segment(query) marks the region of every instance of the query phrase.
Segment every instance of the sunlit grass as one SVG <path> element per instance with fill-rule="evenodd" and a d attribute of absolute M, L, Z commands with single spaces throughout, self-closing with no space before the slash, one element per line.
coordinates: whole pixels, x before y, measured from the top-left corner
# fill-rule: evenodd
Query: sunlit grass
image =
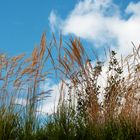
<path fill-rule="evenodd" d="M 87 139 L 91 140 L 96 139 L 102 140 L 114 139 L 121 140 L 136 139 L 140 139 L 140 81 L 140 47 L 134 47 L 133 52 L 125 58 L 118 59 L 115 51 L 109 51 L 109 58 L 107 66 L 108 70 L 105 74 L 106 80 L 105 87 L 99 84 L 100 76 L 102 75 L 103 65 L 102 61 L 96 59 L 95 66 L 90 60 L 89 56 L 79 39 L 75 38 L 75 39 L 70 38 L 68 42 L 64 43 L 61 35 L 58 42 L 53 35 L 52 40 L 46 43 L 46 36 L 44 32 L 41 41 L 40 46 L 34 49 L 31 56 L 28 59 L 24 54 L 10 58 L 4 54 L 0 54 L 0 130 L 0 140 L 13 140 L 17 139 L 22 140 L 34 139 L 41 140 L 47 139 L 52 140 L 59 140 L 64 139 L 72 140 Z M 56 111 L 52 115 L 48 116 L 46 115 L 41 121 L 38 112 L 38 108 L 41 104 L 42 101 L 49 97 L 51 89 L 47 89 L 46 91 L 42 91 L 39 87 L 42 81 L 44 81 L 53 74 L 62 82 L 61 87 L 59 103 Z M 101 93 L 103 97 L 103 101 L 99 101 L 99 96 Z M 52 53 L 52 50 L 56 52 L 55 58 Z M 24 103 L 19 102 L 23 99 Z M 68 93 L 65 92 L 67 87 Z"/>

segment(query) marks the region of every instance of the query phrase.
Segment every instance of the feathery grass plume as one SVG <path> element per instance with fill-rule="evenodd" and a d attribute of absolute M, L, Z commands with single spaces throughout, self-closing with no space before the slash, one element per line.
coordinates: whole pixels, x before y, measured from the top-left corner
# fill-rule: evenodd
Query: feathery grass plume
<path fill-rule="evenodd" d="M 98 118 L 97 115 L 99 111 L 99 108 L 97 95 L 99 95 L 95 93 L 99 93 L 95 90 L 98 90 L 98 87 L 96 87 L 98 76 L 101 71 L 101 66 L 98 65 L 95 69 L 93 68 L 85 51 L 79 40 L 75 38 L 74 40 L 70 39 L 70 44 L 67 43 L 68 47 L 69 48 L 64 48 L 65 52 L 64 59 L 60 58 L 59 61 L 61 65 L 59 66 L 63 67 L 64 70 L 62 71 L 65 71 L 66 77 L 70 77 L 68 78 L 71 82 L 71 85 L 68 87 L 76 89 L 75 90 L 74 95 L 75 93 L 78 99 L 77 104 L 78 102 L 77 108 L 80 112 L 80 115 L 84 114 L 83 113 L 88 111 L 88 112 L 92 117 L 92 118 L 96 119 Z M 87 64 L 84 63 L 88 62 L 87 63 Z M 72 94 L 71 92 L 70 95 Z"/>
<path fill-rule="evenodd" d="M 122 109 L 121 115 L 128 119 L 132 122 L 134 121 L 135 126 L 138 127 L 140 123 L 140 101 L 139 103 L 140 97 L 140 73 L 139 69 L 140 61 L 140 54 L 139 49 L 140 51 L 140 45 L 138 48 L 134 48 L 133 53 L 133 54 L 126 58 L 125 61 L 128 68 L 128 74 L 125 78 L 125 88 L 124 86 L 125 92 L 125 102 Z"/>
<path fill-rule="evenodd" d="M 86 139 L 139 139 L 140 137 L 140 69 L 140 46 L 136 47 L 132 42 L 134 48 L 132 53 L 125 58 L 117 59 L 116 51 L 110 51 L 110 60 L 108 64 L 108 70 L 106 74 L 107 79 L 105 88 L 101 92 L 102 85 L 99 85 L 98 81 L 102 73 L 103 63 L 97 58 L 96 62 L 93 64 L 85 50 L 79 38 L 70 38 L 69 41 L 64 43 L 62 36 L 60 36 L 59 43 L 53 34 L 52 40 L 50 42 L 46 41 L 46 36 L 45 32 L 42 36 L 40 46 L 34 48 L 31 56 L 27 58 L 24 54 L 10 58 L 3 54 L 0 54 L 0 139 L 4 140 L 7 139 L 41 139 L 71 139 L 69 140 Z M 40 125 L 38 112 L 37 112 L 43 100 L 50 96 L 51 89 L 41 90 L 39 87 L 42 81 L 45 81 L 49 74 L 53 74 L 54 70 L 61 82 L 59 103 L 56 111 L 47 118 L 47 123 L 44 119 L 40 122 L 44 125 Z M 105 95 L 103 101 L 99 103 L 99 95 L 101 94 Z M 56 55 L 54 56 L 52 51 L 56 50 Z M 20 101 L 24 99 L 24 104 Z"/>
<path fill-rule="evenodd" d="M 43 100 L 48 97 L 49 93 L 51 90 L 48 89 L 49 92 L 45 91 L 41 92 L 39 88 L 40 82 L 41 82 L 46 79 L 49 73 L 46 68 L 45 64 L 49 57 L 45 57 L 51 52 L 46 52 L 46 34 L 44 33 L 41 40 L 40 47 L 36 47 L 33 51 L 31 57 L 27 58 L 27 56 L 25 59 L 24 54 L 23 54 L 16 56 L 11 59 L 9 58 L 5 55 L 0 55 L 0 76 L 1 80 L 0 87 L 1 92 L 0 95 L 0 113 L 3 109 L 8 110 L 8 108 L 12 108 L 13 110 L 12 112 L 8 112 L 3 116 L 3 112 L 0 116 L 0 118 L 4 117 L 5 121 L 5 123 L 7 123 L 11 125 L 11 129 L 9 125 L 9 134 L 10 132 L 13 136 L 14 129 L 18 129 L 18 124 L 14 126 L 14 125 L 12 127 L 12 121 L 7 122 L 9 121 L 8 117 L 8 113 L 12 115 L 12 113 L 16 120 L 22 125 L 22 129 L 18 135 L 23 135 L 23 139 L 28 139 L 30 135 L 34 133 L 36 129 L 37 119 L 36 111 L 38 106 L 38 102 L 40 102 L 42 97 L 44 99 Z M 26 100 L 26 104 L 22 106 L 18 106 L 18 99 L 22 100 Z M 2 133 L 1 134 L 2 130 L 0 136 L 1 136 L 3 140 L 4 138 L 8 137 L 8 134 L 4 133 Z M 23 120 L 23 122 L 20 122 L 20 116 Z M 3 125 L 0 125 L 0 130 L 2 129 Z M 14 136 L 13 139 L 17 139 Z M 12 138 L 10 137 L 9 137 L 10 140 Z M 16 117 L 16 113 L 18 114 Z M 6 129 L 3 130 L 6 131 Z M 4 136 L 7 135 L 6 137 Z M 14 123 L 14 119 L 13 122 Z"/>

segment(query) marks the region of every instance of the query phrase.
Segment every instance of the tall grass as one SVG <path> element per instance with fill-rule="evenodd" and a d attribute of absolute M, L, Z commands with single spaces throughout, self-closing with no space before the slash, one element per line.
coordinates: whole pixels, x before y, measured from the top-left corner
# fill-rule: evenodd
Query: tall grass
<path fill-rule="evenodd" d="M 125 58 L 118 59 L 115 51 L 109 51 L 109 60 L 107 65 L 108 69 L 104 76 L 106 77 L 105 87 L 99 84 L 100 77 L 104 68 L 103 62 L 98 59 L 94 63 L 90 59 L 88 54 L 81 43 L 80 39 L 74 38 L 76 39 L 70 38 L 68 42 L 63 42 L 62 36 L 60 36 L 60 41 L 56 40 L 54 34 L 51 41 L 46 43 L 46 36 L 44 32 L 42 36 L 40 46 L 34 49 L 31 56 L 27 58 L 24 54 L 10 58 L 3 54 L 0 54 L 0 130 L 0 140 L 17 139 L 22 140 L 34 139 L 38 139 L 42 140 L 46 139 L 53 140 L 66 139 L 70 140 L 75 139 L 90 139 L 140 139 L 140 96 L 140 71 L 140 46 L 138 47 L 133 46 L 134 48 L 132 53 Z M 42 101 L 50 96 L 51 89 L 43 91 L 39 88 L 42 81 L 45 81 L 51 74 L 55 74 L 56 78 L 61 79 L 61 88 L 59 102 L 56 112 L 49 116 L 45 116 L 44 119 L 40 123 L 40 118 L 37 111 L 40 106 Z M 103 99 L 98 99 L 101 94 Z M 55 50 L 56 54 L 54 57 L 53 52 Z M 43 122 L 43 126 L 39 125 Z M 66 94 L 66 87 L 68 91 Z"/>

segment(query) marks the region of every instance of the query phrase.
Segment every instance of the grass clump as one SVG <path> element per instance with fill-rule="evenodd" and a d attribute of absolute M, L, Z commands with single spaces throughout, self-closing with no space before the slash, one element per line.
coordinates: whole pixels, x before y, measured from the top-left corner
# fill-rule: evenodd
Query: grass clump
<path fill-rule="evenodd" d="M 140 46 L 136 48 L 135 45 L 132 53 L 125 58 L 117 59 L 117 55 L 115 51 L 110 51 L 109 56 L 108 64 L 104 63 L 108 70 L 107 70 L 104 76 L 106 80 L 104 88 L 99 82 L 104 70 L 103 62 L 97 59 L 95 65 L 90 59 L 79 39 L 75 38 L 75 39 L 70 38 L 70 40 L 64 44 L 61 36 L 59 43 L 55 38 L 53 34 L 53 39 L 47 44 L 45 34 L 43 34 L 40 45 L 33 50 L 31 57 L 28 58 L 23 55 L 16 56 L 11 59 L 1 53 L 0 58 L 0 125 L 0 139 L 3 140 L 26 140 L 30 139 L 37 140 L 42 140 L 46 139 L 51 140 L 58 140 L 62 139 L 71 140 L 82 140 L 86 139 L 91 140 L 95 139 L 102 140 L 110 139 L 117 140 L 140 139 L 140 101 L 139 97 L 140 91 L 140 53 L 139 55 Z M 43 100 L 50 96 L 51 89 L 43 90 L 39 88 L 41 83 L 47 79 L 53 72 L 61 82 L 61 86 L 59 103 L 55 112 L 49 116 L 45 115 L 41 121 L 38 109 L 42 104 Z M 55 50 L 58 53 L 54 56 L 51 52 Z M 103 99 L 100 99 L 100 94 Z"/>

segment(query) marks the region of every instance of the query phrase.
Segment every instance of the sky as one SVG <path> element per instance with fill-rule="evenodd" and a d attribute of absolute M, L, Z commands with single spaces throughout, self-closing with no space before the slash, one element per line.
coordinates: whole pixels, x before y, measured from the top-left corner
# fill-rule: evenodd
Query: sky
<path fill-rule="evenodd" d="M 29 53 L 31 52 L 36 44 L 39 44 L 41 36 L 43 32 L 47 32 L 48 36 L 52 31 L 50 30 L 49 21 L 49 16 L 52 10 L 56 11 L 60 14 L 62 18 L 66 17 L 70 10 L 72 10 L 76 2 L 76 0 L 71 0 L 67 1 L 63 0 L 0 0 L 0 52 L 4 52 L 9 54 L 10 55 L 16 55 L 24 52 Z"/>
<path fill-rule="evenodd" d="M 11 0 L 0 0 L 0 52 L 8 53 L 8 55 L 16 55 L 24 52 L 30 54 L 33 49 L 35 45 L 39 44 L 41 36 L 44 31 L 47 33 L 47 36 L 49 39 L 51 32 L 59 33 L 62 32 L 64 36 L 71 34 L 81 37 L 86 43 L 96 48 L 96 47 L 100 49 L 103 45 L 110 44 L 114 47 L 119 46 L 113 46 L 118 38 L 115 36 L 119 36 L 119 34 L 122 34 L 120 30 L 121 30 L 127 34 L 125 29 L 121 29 L 124 25 L 127 29 L 126 25 L 128 20 L 123 20 L 131 14 L 136 15 L 136 11 L 132 7 L 138 5 L 137 10 L 140 6 L 139 0 Z M 139 23 L 139 21 L 135 21 L 135 18 L 131 21 L 136 23 L 130 23 L 129 27 Z M 109 28 L 112 21 L 118 23 L 113 27 Z M 130 37 L 129 45 L 131 41 L 136 41 Z M 119 31 L 114 31 L 114 28 L 119 28 Z M 126 9 L 131 5 L 131 6 L 126 13 Z M 137 14 L 136 20 L 139 19 L 139 15 Z M 102 10 L 98 7 L 103 6 Z M 113 31 L 113 37 L 110 37 L 112 33 Z M 106 42 L 104 41 L 105 39 L 110 41 Z M 124 33 L 121 37 L 126 35 Z M 104 27 L 109 29 L 105 30 Z M 136 29 L 129 29 L 132 30 L 138 30 Z M 103 25 L 106 24 L 106 26 Z"/>
<path fill-rule="evenodd" d="M 86 11 L 85 16 L 89 14 L 89 16 L 90 20 L 88 20 L 88 16 L 86 19 L 85 24 L 83 20 L 81 26 L 77 27 L 78 21 L 78 19 L 80 23 L 80 15 L 82 20 L 82 13 L 77 14 L 73 12 L 75 11 L 78 6 L 78 4 L 83 3 L 83 5 L 90 4 L 93 9 L 98 6 L 96 5 L 95 7 L 94 3 L 100 3 L 98 2 L 105 3 L 101 5 L 106 5 L 107 2 L 112 3 L 119 7 L 119 12 L 125 11 L 127 7 L 130 3 L 137 3 L 140 1 L 138 0 L 113 0 L 115 1 L 107 0 L 52 0 L 0 0 L 0 52 L 4 52 L 9 54 L 10 55 L 16 55 L 25 52 L 30 54 L 36 44 L 39 44 L 41 36 L 44 31 L 47 32 L 48 38 L 49 38 L 52 31 L 61 32 L 59 31 L 63 30 L 63 35 L 67 36 L 68 34 L 72 34 L 80 36 L 82 39 L 93 46 L 93 42 L 91 40 L 97 38 L 91 33 L 83 34 L 81 30 L 81 32 L 77 31 L 75 31 L 75 28 L 83 28 L 84 26 L 83 33 L 85 28 L 86 29 L 94 28 L 94 25 L 91 23 L 95 21 L 94 20 L 94 14 L 92 14 L 92 8 L 88 11 Z M 52 26 L 54 26 L 60 24 L 60 26 L 65 23 L 64 30 L 59 28 L 56 30 L 56 28 Z M 77 18 L 77 22 L 75 19 L 75 26 L 70 23 L 75 18 Z M 81 7 L 81 10 L 80 8 L 78 9 L 82 11 L 86 10 L 85 7 Z M 125 17 L 125 14 L 120 15 Z M 95 10 L 97 13 L 100 12 Z M 56 21 L 51 21 L 52 19 Z M 71 29 L 71 25 L 72 27 L 74 29 Z M 92 19 L 93 21 L 90 21 Z M 86 36 L 91 36 L 89 37 Z"/>
<path fill-rule="evenodd" d="M 91 47 L 97 51 L 100 56 L 102 56 L 102 51 L 104 47 L 109 47 L 117 50 L 118 53 L 125 56 L 131 52 L 133 47 L 131 43 L 132 41 L 136 46 L 140 44 L 140 0 L 0 0 L 0 53 L 6 53 L 11 56 L 20 54 L 24 52 L 27 54 L 31 53 L 35 45 L 39 44 L 43 32 L 47 33 L 48 40 L 51 36 L 51 33 L 59 34 L 61 32 L 63 36 L 68 38 L 70 34 L 81 38 L 82 41 L 85 45 L 87 50 Z M 46 106 L 51 106 L 54 96 L 49 100 L 49 105 Z M 55 84 L 51 84 L 53 89 L 57 89 Z M 48 83 L 43 87 L 51 87 Z M 46 108 L 45 104 L 44 106 L 45 110 Z"/>

